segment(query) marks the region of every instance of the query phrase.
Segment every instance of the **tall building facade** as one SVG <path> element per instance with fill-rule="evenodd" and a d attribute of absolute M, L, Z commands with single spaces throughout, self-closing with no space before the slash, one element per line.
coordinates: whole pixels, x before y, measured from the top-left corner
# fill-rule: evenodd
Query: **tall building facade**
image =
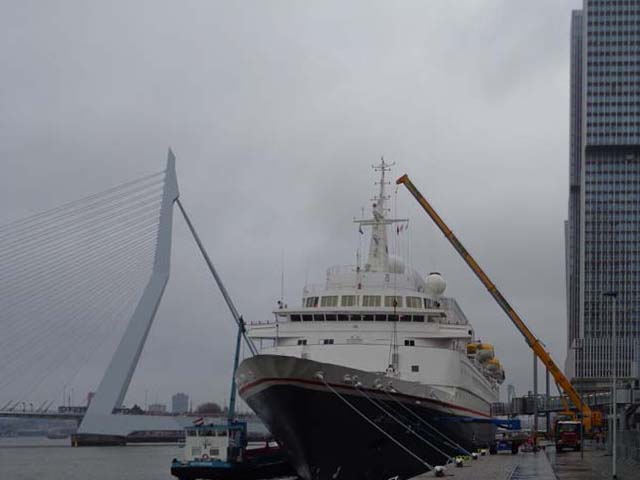
<path fill-rule="evenodd" d="M 580 337 L 580 329 L 579 325 L 580 311 L 580 223 L 582 147 L 582 11 L 572 11 L 571 25 L 570 72 L 571 83 L 570 90 L 570 119 L 569 206 L 568 219 L 565 224 L 566 269 L 567 313 L 567 334 L 568 346 L 573 345 L 575 340 Z"/>
<path fill-rule="evenodd" d="M 172 413 L 179 414 L 185 413 L 189 411 L 189 396 L 183 393 L 177 393 L 172 396 L 172 410 L 171 408 Z"/>
<path fill-rule="evenodd" d="M 570 158 L 569 213 L 565 226 L 566 248 L 568 351 L 566 366 L 574 384 L 584 392 L 608 389 L 614 365 L 618 376 L 631 387 L 637 384 L 640 348 L 640 0 L 584 0 L 583 9 L 572 13 L 571 30 Z M 616 332 L 612 330 L 614 308 L 617 320 Z M 615 301 L 604 293 L 618 294 Z"/>

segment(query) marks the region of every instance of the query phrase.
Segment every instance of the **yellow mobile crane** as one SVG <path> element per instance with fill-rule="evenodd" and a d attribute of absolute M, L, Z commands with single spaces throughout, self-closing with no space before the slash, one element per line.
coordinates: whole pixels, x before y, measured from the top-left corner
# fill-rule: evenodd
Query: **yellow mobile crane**
<path fill-rule="evenodd" d="M 518 330 L 524 337 L 527 343 L 546 367 L 555 380 L 556 384 L 569 398 L 581 415 L 584 428 L 587 432 L 593 427 L 600 426 L 602 421 L 601 412 L 592 410 L 583 400 L 579 394 L 545 349 L 543 345 L 528 328 L 524 322 L 507 301 L 475 260 L 469 253 L 429 203 L 418 190 L 406 174 L 397 180 L 395 184 L 403 184 L 414 197 L 425 211 L 431 218 L 456 250 L 480 280 L 498 304 L 507 315 Z"/>

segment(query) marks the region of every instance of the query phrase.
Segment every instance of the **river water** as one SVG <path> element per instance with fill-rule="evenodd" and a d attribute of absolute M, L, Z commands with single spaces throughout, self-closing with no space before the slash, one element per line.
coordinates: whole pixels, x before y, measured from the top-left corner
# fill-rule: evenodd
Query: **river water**
<path fill-rule="evenodd" d="M 20 438 L 0 438 L 0 480 L 142 480 L 176 480 L 170 473 L 171 460 L 182 456 L 181 446 L 176 445 L 138 445 L 123 447 L 86 447 L 74 448 L 70 446 L 70 440 L 53 440 L 35 437 L 24 437 Z"/>

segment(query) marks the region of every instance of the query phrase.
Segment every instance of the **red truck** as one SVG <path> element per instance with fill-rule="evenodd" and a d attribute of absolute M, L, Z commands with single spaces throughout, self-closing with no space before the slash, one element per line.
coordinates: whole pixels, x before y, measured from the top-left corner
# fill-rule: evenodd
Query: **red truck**
<path fill-rule="evenodd" d="M 582 426 L 580 422 L 576 421 L 571 421 L 563 420 L 556 422 L 555 428 L 555 440 L 556 452 L 560 452 L 565 449 L 571 449 L 575 451 L 580 451 L 581 447 L 581 430 Z"/>

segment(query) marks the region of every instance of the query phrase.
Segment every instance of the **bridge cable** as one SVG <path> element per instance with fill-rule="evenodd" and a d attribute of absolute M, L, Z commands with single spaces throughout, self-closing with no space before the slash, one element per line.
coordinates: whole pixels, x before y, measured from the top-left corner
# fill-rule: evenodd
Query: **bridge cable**
<path fill-rule="evenodd" d="M 214 278 L 223 297 L 239 329 L 241 329 L 243 338 L 249 349 L 253 355 L 257 355 L 258 352 L 253 342 L 247 335 L 242 317 L 238 312 L 234 304 L 213 264 L 196 231 L 179 198 L 176 201 L 176 202 L 199 249 L 208 267 L 210 272 Z"/>

